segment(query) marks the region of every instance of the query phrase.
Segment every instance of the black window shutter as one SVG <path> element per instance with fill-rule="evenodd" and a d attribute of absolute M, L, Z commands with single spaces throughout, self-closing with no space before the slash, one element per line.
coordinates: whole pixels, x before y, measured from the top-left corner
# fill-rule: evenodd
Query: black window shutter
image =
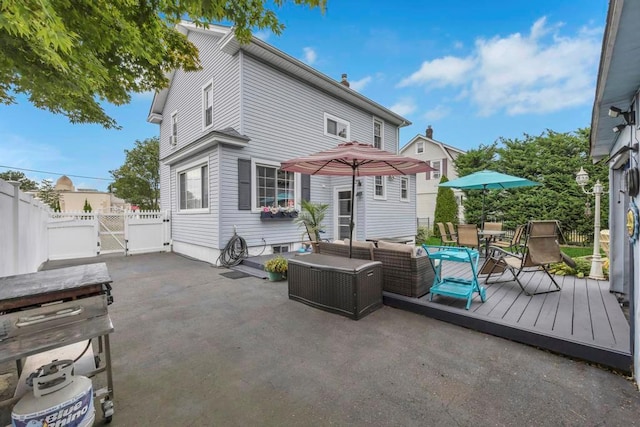
<path fill-rule="evenodd" d="M 431 172 L 427 171 L 425 174 L 425 176 L 426 180 L 430 180 L 430 178 Z M 426 165 L 430 165 L 430 161 L 424 161 L 428 164 Z"/>
<path fill-rule="evenodd" d="M 238 210 L 251 210 L 251 160 L 243 159 L 238 159 Z"/>
<path fill-rule="evenodd" d="M 445 157 L 441 162 L 441 176 L 447 176 L 447 160 Z"/>
<path fill-rule="evenodd" d="M 306 174 L 302 174 L 301 177 L 301 197 L 303 200 L 310 201 L 310 195 L 311 191 L 310 184 L 310 175 Z"/>

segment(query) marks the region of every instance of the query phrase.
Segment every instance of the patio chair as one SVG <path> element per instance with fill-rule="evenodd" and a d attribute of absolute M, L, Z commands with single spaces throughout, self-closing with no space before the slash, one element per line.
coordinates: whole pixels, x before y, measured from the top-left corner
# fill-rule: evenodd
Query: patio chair
<path fill-rule="evenodd" d="M 509 252 L 516 253 L 522 253 L 522 247 L 521 242 L 526 226 L 524 225 L 520 225 L 516 227 L 514 234 L 510 240 L 496 240 L 491 243 L 492 246 L 495 246 L 500 248 L 505 249 Z"/>
<path fill-rule="evenodd" d="M 495 246 L 490 246 L 490 254 L 481 268 L 479 274 L 487 274 L 485 284 L 515 280 L 525 294 L 529 296 L 560 291 L 561 288 L 548 270 L 548 266 L 553 263 L 564 262 L 575 268 L 573 260 L 561 252 L 558 241 L 559 229 L 557 221 L 530 221 L 527 226 L 528 232 L 522 254 L 511 253 Z M 527 291 L 520 279 L 520 275 L 526 271 L 532 271 L 544 271 L 554 285 L 555 289 L 531 293 Z M 512 275 L 514 279 L 489 281 L 493 274 L 504 274 L 508 270 Z"/>
<path fill-rule="evenodd" d="M 440 222 L 437 223 L 437 224 L 440 235 L 440 237 L 442 245 L 454 245 L 458 242 L 457 241 L 447 234 L 444 224 Z"/>
<path fill-rule="evenodd" d="M 457 233 L 455 229 L 454 224 L 451 222 L 447 222 L 446 225 L 449 231 L 449 234 L 452 240 L 455 240 L 457 243 Z"/>
<path fill-rule="evenodd" d="M 474 248 L 480 250 L 480 240 L 478 234 L 478 229 L 476 225 L 472 224 L 459 224 L 457 230 L 457 246 Z"/>
<path fill-rule="evenodd" d="M 484 230 L 497 231 L 502 231 L 502 226 L 504 225 L 500 222 L 485 222 L 483 228 Z"/>

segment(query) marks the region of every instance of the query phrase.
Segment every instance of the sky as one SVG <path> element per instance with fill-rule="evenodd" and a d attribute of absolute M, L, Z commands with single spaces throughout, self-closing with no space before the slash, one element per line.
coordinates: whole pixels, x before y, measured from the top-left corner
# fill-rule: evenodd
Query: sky
<path fill-rule="evenodd" d="M 608 4 L 607 0 L 538 0 L 534 1 L 462 0 L 447 2 L 408 0 L 384 1 L 328 0 L 327 11 L 289 4 L 275 11 L 286 28 L 279 37 L 267 31 L 256 31 L 256 36 L 336 80 L 346 73 L 353 89 L 408 119 L 413 124 L 400 130 L 400 146 L 404 145 L 431 125 L 434 131 L 434 139 L 466 151 L 504 139 L 523 139 L 525 135 L 540 135 L 548 129 L 558 132 L 571 132 L 590 125 L 597 73 Z M 130 104 L 118 107 L 106 104 L 104 108 L 121 126 L 121 130 L 107 130 L 98 125 L 71 124 L 66 117 L 34 108 L 25 97 L 18 97 L 18 104 L 0 106 L 0 171 L 23 169 L 28 177 L 38 182 L 44 179 L 56 180 L 63 174 L 69 176 L 77 188 L 106 189 L 111 177 L 109 172 L 124 164 L 126 150 L 134 147 L 135 141 L 159 135 L 159 127 L 146 121 L 153 93 L 134 94 Z"/>

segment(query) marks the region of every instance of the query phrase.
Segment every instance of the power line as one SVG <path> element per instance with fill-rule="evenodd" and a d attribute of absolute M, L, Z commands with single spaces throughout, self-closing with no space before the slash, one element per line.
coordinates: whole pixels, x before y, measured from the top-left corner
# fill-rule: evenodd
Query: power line
<path fill-rule="evenodd" d="M 81 178 L 99 180 L 109 181 L 113 181 L 113 178 L 105 178 L 93 177 L 78 175 L 67 174 L 56 172 L 45 171 L 37 170 L 22 168 L 0 165 L 0 168 L 4 168 L 12 170 L 27 171 L 31 172 L 51 174 L 58 175 L 65 175 L 69 177 Z"/>

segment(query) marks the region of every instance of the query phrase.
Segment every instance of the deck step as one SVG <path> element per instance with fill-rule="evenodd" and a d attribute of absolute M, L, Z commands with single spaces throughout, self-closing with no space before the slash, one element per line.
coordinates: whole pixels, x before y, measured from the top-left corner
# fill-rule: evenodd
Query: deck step
<path fill-rule="evenodd" d="M 236 266 L 231 267 L 231 270 L 240 271 L 251 275 L 258 278 L 267 279 L 267 274 L 261 267 L 257 268 L 252 265 L 247 265 L 243 263 Z"/>

